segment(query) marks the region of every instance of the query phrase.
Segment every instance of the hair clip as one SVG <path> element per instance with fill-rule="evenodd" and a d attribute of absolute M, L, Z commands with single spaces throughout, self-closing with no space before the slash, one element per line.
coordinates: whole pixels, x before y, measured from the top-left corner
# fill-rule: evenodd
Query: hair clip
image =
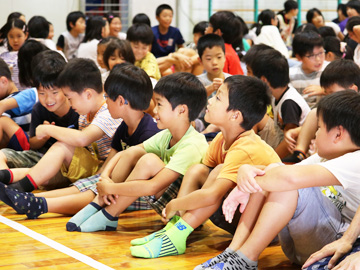
<path fill-rule="evenodd" d="M 22 29 L 22 30 L 24 33 L 26 29 L 26 25 L 24 25 Z"/>
<path fill-rule="evenodd" d="M 111 19 L 115 17 L 112 15 L 109 16 L 110 20 Z"/>

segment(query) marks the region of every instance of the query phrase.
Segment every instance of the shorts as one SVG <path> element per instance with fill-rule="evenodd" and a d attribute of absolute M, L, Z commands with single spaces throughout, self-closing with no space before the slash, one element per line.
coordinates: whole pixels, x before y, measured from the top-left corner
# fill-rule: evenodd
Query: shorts
<path fill-rule="evenodd" d="M 7 164 L 9 168 L 30 168 L 36 165 L 41 158 L 42 158 L 43 154 L 39 152 L 31 150 L 25 151 L 17 151 L 9 148 L 5 148 L 1 150 L 6 157 L 7 161 Z"/>
<path fill-rule="evenodd" d="M 319 187 L 314 187 L 312 188 L 306 188 L 298 190 L 298 201 L 296 210 L 292 218 L 279 234 L 279 238 L 282 249 L 286 256 L 294 263 L 302 265 L 311 254 L 319 250 L 324 246 L 340 238 L 342 234 L 346 229 L 348 225 L 342 217 L 341 213 L 331 200 L 324 196 Z"/>
<path fill-rule="evenodd" d="M 18 151 L 23 151 L 30 150 L 29 138 L 27 134 L 23 130 L 22 128 L 19 128 L 10 139 L 8 144 L 7 147 L 8 148 Z"/>
<path fill-rule="evenodd" d="M 181 175 L 180 177 L 171 184 L 170 185 L 161 196 L 161 197 L 156 200 L 155 196 L 144 196 L 140 197 L 140 198 L 144 199 L 161 217 L 163 209 L 166 207 L 167 203 L 176 198 L 180 188 L 182 181 L 183 176 Z"/>
<path fill-rule="evenodd" d="M 74 155 L 68 168 L 66 168 L 65 164 L 62 165 L 61 172 L 63 176 L 69 179 L 72 183 L 79 179 L 86 178 L 94 175 L 98 171 L 100 167 L 102 162 L 94 157 L 86 148 L 80 147 L 76 147 L 74 151 Z"/>

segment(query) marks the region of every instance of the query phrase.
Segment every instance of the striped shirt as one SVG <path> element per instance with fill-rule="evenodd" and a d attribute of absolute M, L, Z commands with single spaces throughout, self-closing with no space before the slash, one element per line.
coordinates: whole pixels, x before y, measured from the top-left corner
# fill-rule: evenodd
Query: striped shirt
<path fill-rule="evenodd" d="M 90 145 L 88 147 L 92 154 L 97 155 L 99 159 L 104 160 L 106 159 L 111 149 L 111 144 L 112 138 L 117 128 L 121 123 L 123 119 L 113 119 L 110 114 L 107 108 L 107 104 L 105 102 L 95 115 L 92 121 L 88 120 L 87 115 L 79 115 L 79 130 L 82 130 L 90 125 L 94 125 L 100 128 L 104 133 L 104 134 L 101 138 Z"/>
<path fill-rule="evenodd" d="M 21 86 L 20 82 L 19 81 L 19 77 L 18 58 L 18 51 L 12 51 L 10 52 L 9 51 L 2 53 L 0 56 L 5 62 L 8 66 L 11 72 L 11 78 L 13 82 L 14 82 L 19 91 L 29 88 L 27 87 Z"/>

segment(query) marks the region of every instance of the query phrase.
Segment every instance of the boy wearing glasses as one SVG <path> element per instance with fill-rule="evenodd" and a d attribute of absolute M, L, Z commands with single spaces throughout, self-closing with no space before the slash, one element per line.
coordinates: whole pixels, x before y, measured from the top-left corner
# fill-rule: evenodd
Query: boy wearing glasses
<path fill-rule="evenodd" d="M 325 56 L 325 51 L 323 45 L 323 39 L 318 33 L 311 31 L 307 31 L 296 34 L 293 41 L 293 55 L 302 63 L 298 66 L 290 68 L 290 81 L 293 87 L 304 97 L 311 109 L 318 103 L 320 95 L 324 95 L 324 91 L 320 86 L 320 77 L 328 62 L 324 62 Z"/>

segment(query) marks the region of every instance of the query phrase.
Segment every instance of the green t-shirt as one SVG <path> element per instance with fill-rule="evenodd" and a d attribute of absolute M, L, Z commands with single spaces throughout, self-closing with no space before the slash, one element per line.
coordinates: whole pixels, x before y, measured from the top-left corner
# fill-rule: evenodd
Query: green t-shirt
<path fill-rule="evenodd" d="M 169 144 L 172 137 L 171 132 L 167 129 L 162 131 L 156 134 L 147 140 L 142 143 L 144 147 L 146 152 L 155 154 L 165 163 L 165 167 L 179 173 L 179 174 L 184 175 L 188 168 L 192 165 L 197 164 L 201 162 L 208 148 L 208 144 L 206 140 L 204 135 L 199 133 L 198 133 L 191 125 L 185 134 L 180 141 L 176 143 L 173 147 L 169 148 Z"/>

